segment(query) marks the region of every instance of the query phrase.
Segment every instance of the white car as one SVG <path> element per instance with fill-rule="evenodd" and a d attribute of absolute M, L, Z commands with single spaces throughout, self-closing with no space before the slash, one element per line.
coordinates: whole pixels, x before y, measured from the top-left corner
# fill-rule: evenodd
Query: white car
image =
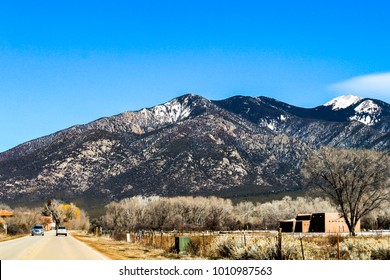
<path fill-rule="evenodd" d="M 56 236 L 60 235 L 64 235 L 67 236 L 67 231 L 66 227 L 62 226 L 59 226 L 56 230 Z"/>

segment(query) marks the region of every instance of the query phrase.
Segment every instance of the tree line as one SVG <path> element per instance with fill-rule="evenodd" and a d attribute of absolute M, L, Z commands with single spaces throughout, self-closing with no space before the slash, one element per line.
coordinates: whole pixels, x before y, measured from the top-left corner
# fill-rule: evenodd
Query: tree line
<path fill-rule="evenodd" d="M 155 196 L 151 197 L 135 196 L 136 197 L 126 198 L 118 202 L 112 202 L 106 205 L 106 213 L 101 220 L 102 225 L 107 229 L 117 232 L 124 232 L 141 230 L 164 230 L 168 231 L 175 230 L 179 231 L 188 230 L 228 230 L 251 229 L 274 229 L 278 228 L 278 221 L 287 217 L 294 217 L 298 213 L 306 213 L 328 211 L 336 212 L 336 208 L 327 198 L 321 198 L 299 197 L 295 199 L 287 196 L 282 199 L 264 203 L 254 203 L 250 201 L 244 201 L 234 205 L 230 199 L 225 199 L 212 196 L 208 197 L 161 197 Z"/>
<path fill-rule="evenodd" d="M 31 208 L 25 207 L 17 207 L 13 209 L 5 204 L 0 204 L 0 209 L 11 211 L 14 215 L 6 220 L 0 220 L 0 233 L 5 233 L 13 235 L 20 234 L 25 234 L 30 232 L 32 227 L 36 224 L 42 224 L 44 225 L 55 221 L 56 226 L 62 225 L 67 227 L 69 229 L 75 229 L 88 230 L 90 225 L 89 221 L 89 217 L 86 211 L 77 207 L 77 206 L 72 203 L 65 203 L 58 200 L 53 200 L 49 199 L 42 207 Z"/>

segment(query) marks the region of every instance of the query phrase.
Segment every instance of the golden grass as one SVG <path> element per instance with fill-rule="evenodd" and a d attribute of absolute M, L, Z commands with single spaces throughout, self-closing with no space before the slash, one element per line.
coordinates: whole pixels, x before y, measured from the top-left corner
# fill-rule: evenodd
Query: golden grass
<path fill-rule="evenodd" d="M 173 259 L 171 258 L 165 257 L 165 251 L 161 249 L 156 249 L 152 247 L 143 245 L 136 243 L 129 243 L 125 241 L 117 241 L 112 239 L 105 236 L 101 236 L 99 237 L 81 232 L 77 231 L 69 233 L 75 238 L 93 248 L 109 258 L 113 260 L 156 260 Z"/>
<path fill-rule="evenodd" d="M 0 234 L 0 242 L 2 242 L 15 239 L 20 238 L 26 236 L 26 234 L 12 235 L 10 235 Z"/>
<path fill-rule="evenodd" d="M 85 243 L 113 260 L 153 260 L 178 259 L 276 259 L 276 252 L 277 240 L 275 234 L 259 234 L 253 233 L 245 235 L 237 233 L 221 234 L 204 234 L 198 233 L 185 235 L 190 237 L 190 242 L 186 255 L 173 253 L 174 236 L 178 234 L 161 234 L 145 235 L 142 240 L 129 243 L 125 241 L 118 241 L 106 236 L 98 237 L 80 232 L 72 232 L 71 234 L 79 240 Z M 283 259 L 303 259 L 302 250 L 302 245 L 304 249 L 304 258 L 308 260 L 338 259 L 337 246 L 337 237 L 333 236 L 303 236 L 301 244 L 299 237 L 283 235 L 282 246 Z M 390 236 L 372 237 L 352 237 L 340 236 L 341 259 L 389 259 L 390 253 Z"/>

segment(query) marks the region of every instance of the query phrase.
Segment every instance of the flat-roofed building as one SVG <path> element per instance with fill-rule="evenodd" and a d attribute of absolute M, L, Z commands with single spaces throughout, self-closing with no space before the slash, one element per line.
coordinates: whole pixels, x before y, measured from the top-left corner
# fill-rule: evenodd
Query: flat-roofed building
<path fill-rule="evenodd" d="M 282 232 L 294 232 L 295 228 L 296 220 L 294 219 L 291 219 L 287 220 L 280 220 L 279 223 L 279 227 L 281 228 Z"/>
<path fill-rule="evenodd" d="M 296 223 L 294 232 L 300 232 L 304 233 L 309 232 L 310 224 L 310 220 L 297 220 Z"/>
<path fill-rule="evenodd" d="M 282 230 L 282 232 L 303 232 L 301 233 L 310 232 L 335 233 L 349 232 L 348 227 L 344 219 L 340 213 L 314 213 L 310 214 L 298 214 L 295 219 L 283 220 L 279 220 L 279 226 Z M 360 220 L 355 227 L 355 232 L 360 232 Z"/>
<path fill-rule="evenodd" d="M 310 225 L 310 227 L 309 231 L 312 232 L 321 232 L 332 233 L 349 232 L 349 230 L 344 218 L 340 213 L 313 213 Z M 360 232 L 360 222 L 359 220 L 355 228 L 355 232 Z"/>

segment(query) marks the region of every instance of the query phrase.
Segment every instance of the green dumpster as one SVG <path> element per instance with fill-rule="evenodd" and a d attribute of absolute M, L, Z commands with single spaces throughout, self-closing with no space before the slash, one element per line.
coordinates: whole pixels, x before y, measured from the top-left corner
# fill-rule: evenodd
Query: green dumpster
<path fill-rule="evenodd" d="M 189 237 L 182 236 L 180 237 L 175 237 L 175 249 L 177 253 L 186 253 L 189 245 L 190 239 Z"/>

